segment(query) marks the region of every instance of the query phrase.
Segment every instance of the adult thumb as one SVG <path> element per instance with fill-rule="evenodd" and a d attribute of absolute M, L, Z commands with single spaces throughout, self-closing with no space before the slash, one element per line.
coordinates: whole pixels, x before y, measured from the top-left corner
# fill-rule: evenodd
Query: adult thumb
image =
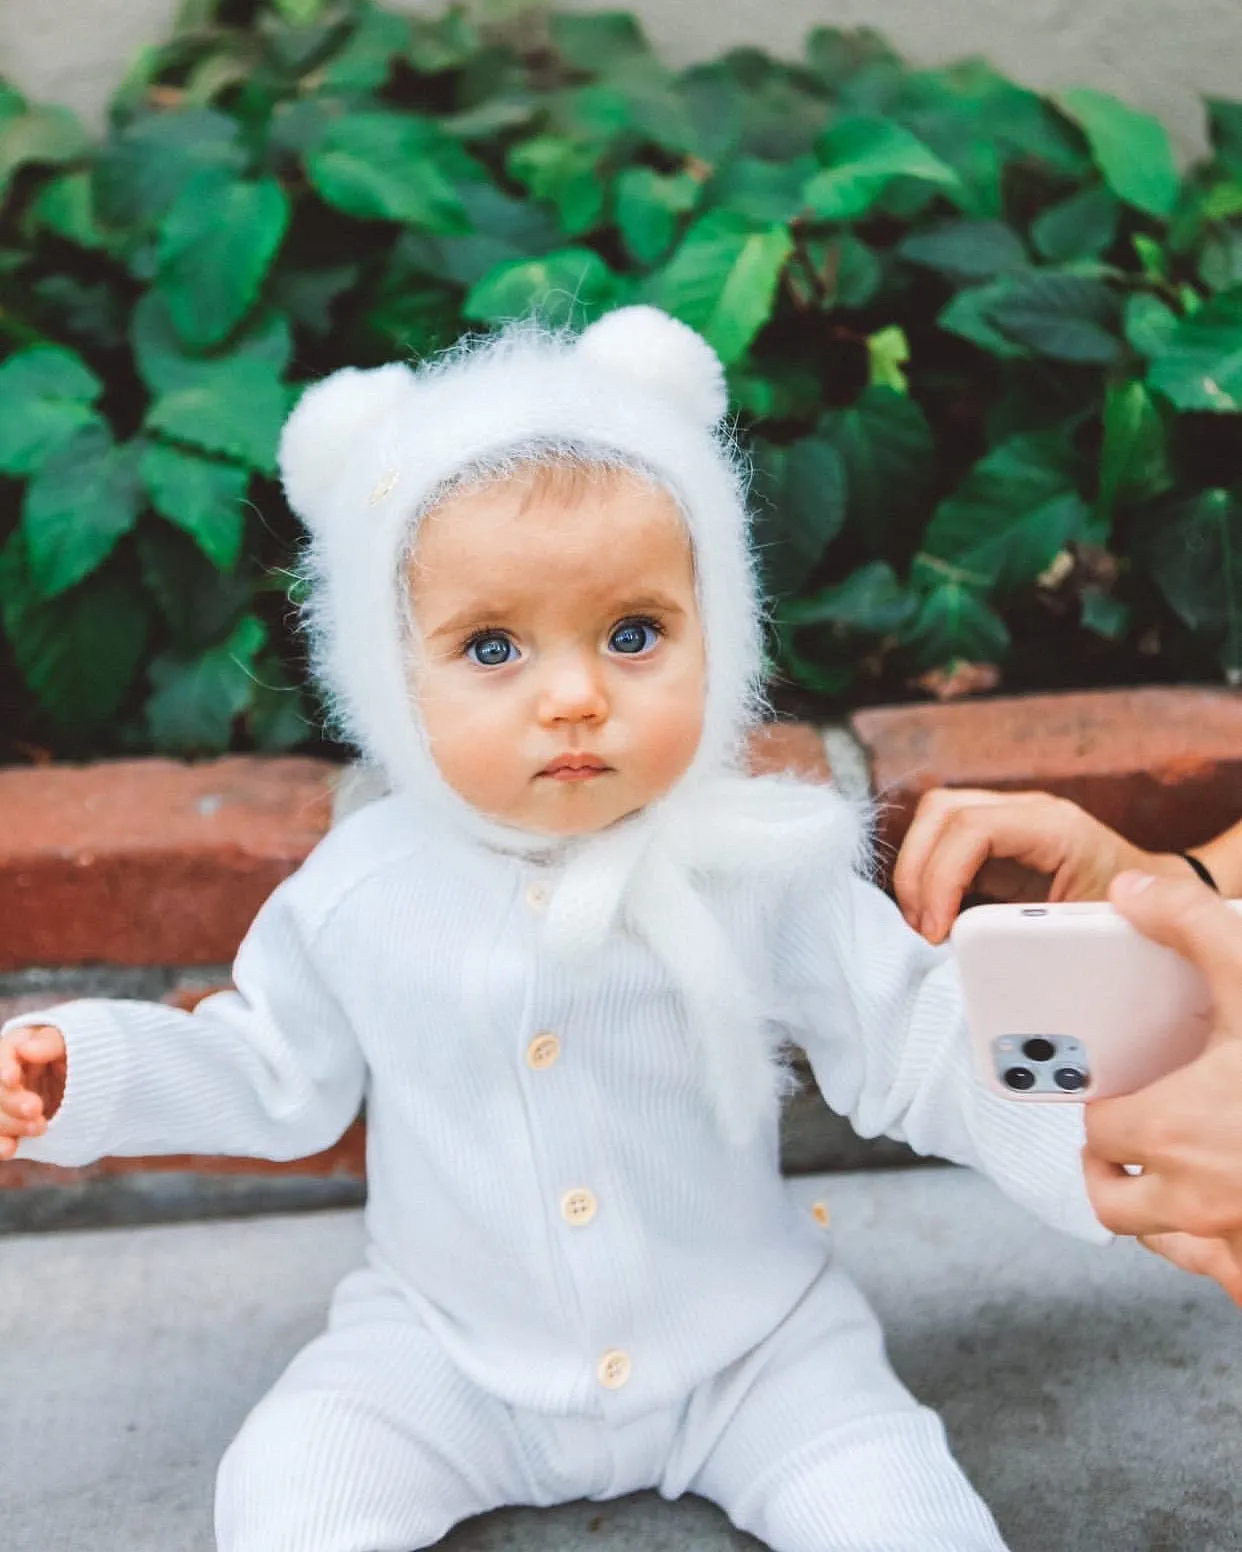
<path fill-rule="evenodd" d="M 1242 918 L 1201 882 L 1158 878 L 1139 872 L 1124 872 L 1115 878 L 1108 893 L 1111 904 L 1144 936 L 1171 949 L 1193 964 L 1206 979 L 1215 1012 L 1214 1038 L 1242 1038 Z"/>

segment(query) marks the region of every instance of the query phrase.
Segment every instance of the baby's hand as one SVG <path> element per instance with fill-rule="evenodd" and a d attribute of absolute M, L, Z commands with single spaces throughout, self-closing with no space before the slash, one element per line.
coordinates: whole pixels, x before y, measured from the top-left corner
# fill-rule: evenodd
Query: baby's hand
<path fill-rule="evenodd" d="M 66 1049 L 62 1033 L 53 1026 L 29 1026 L 17 1029 L 0 1038 L 0 1161 L 13 1158 L 21 1137 L 41 1135 L 61 1104 L 66 1080 Z"/>

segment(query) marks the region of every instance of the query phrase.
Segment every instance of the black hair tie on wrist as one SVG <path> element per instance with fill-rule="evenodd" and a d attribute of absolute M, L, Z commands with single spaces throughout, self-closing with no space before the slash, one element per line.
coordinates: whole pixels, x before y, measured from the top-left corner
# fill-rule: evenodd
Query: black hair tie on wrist
<path fill-rule="evenodd" d="M 1198 876 L 1200 880 L 1218 894 L 1221 892 L 1218 884 L 1205 864 L 1197 857 L 1187 852 L 1179 852 L 1175 854 L 1186 862 Z"/>

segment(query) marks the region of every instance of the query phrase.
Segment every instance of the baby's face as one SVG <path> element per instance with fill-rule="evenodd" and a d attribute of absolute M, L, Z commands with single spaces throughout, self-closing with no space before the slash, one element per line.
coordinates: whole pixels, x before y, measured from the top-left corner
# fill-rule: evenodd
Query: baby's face
<path fill-rule="evenodd" d="M 440 774 L 464 800 L 490 818 L 528 831 L 563 836 L 593 833 L 652 802 L 674 785 L 693 759 L 702 731 L 706 668 L 690 544 L 673 499 L 628 474 L 595 473 L 571 491 L 527 477 L 466 491 L 450 498 L 424 520 L 407 578 L 421 653 L 414 689 Z"/>

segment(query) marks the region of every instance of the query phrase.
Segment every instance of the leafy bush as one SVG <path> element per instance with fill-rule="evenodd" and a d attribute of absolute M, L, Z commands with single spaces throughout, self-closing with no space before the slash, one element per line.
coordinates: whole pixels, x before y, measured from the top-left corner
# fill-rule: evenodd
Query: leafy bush
<path fill-rule="evenodd" d="M 146 53 L 117 94 L 105 139 L 92 145 L 71 116 L 0 90 L 0 340 L 0 601 L 8 754 L 291 747 L 313 735 L 289 627 L 288 562 L 297 531 L 272 480 L 276 431 L 298 385 L 340 365 L 419 355 L 532 307 L 578 323 L 627 300 L 652 300 L 705 332 L 727 364 L 739 422 L 753 452 L 779 693 L 818 705 L 1004 683 L 1016 687 L 1242 672 L 1242 105 L 1211 103 L 1212 159 L 1181 178 L 1161 127 L 1108 97 L 1083 89 L 1045 100 L 976 63 L 915 72 L 873 35 L 815 31 L 796 65 L 747 49 L 675 74 L 660 65 L 628 14 L 525 16 L 480 29 L 462 12 L 409 21 L 357 0 L 197 0 L 172 43 Z"/>

